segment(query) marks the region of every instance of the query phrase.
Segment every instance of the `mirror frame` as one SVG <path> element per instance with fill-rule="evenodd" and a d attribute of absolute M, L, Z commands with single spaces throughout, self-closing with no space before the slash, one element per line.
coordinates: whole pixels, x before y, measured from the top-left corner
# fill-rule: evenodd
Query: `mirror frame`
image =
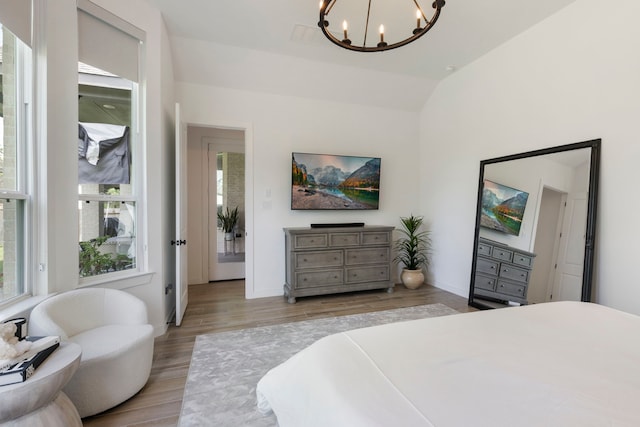
<path fill-rule="evenodd" d="M 588 193 L 584 262 L 583 268 L 581 301 L 586 302 L 591 301 L 595 246 L 597 205 L 598 193 L 601 139 L 592 140 L 520 153 L 480 161 L 475 229 L 468 304 L 478 309 L 489 309 L 495 308 L 474 300 L 474 284 L 480 228 L 481 214 L 481 207 L 485 166 L 506 161 L 515 160 L 585 148 L 591 148 Z"/>

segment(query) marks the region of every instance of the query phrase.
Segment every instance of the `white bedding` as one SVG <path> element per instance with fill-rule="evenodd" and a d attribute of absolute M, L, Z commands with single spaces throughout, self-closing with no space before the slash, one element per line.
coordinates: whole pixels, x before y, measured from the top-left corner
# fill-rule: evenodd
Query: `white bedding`
<path fill-rule="evenodd" d="M 555 302 L 403 322 L 351 331 L 323 338 L 267 373 L 257 385 L 258 408 L 263 412 L 274 411 L 280 427 L 437 426 L 640 426 L 640 317 L 591 303 Z"/>

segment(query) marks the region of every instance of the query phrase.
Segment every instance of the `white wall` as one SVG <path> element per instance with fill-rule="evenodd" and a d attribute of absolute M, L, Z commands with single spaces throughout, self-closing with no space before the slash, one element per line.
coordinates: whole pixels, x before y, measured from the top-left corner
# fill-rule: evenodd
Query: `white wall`
<path fill-rule="evenodd" d="M 77 184 L 78 180 L 77 163 L 77 147 L 68 141 L 77 141 L 78 104 L 76 96 L 68 96 L 78 92 L 77 69 L 78 51 L 67 47 L 77 45 L 77 25 L 69 25 L 69 21 L 76 23 L 76 0 L 64 0 L 59 2 L 37 2 L 38 12 L 42 17 L 42 40 L 47 43 L 42 52 L 46 52 L 47 64 L 39 69 L 36 108 L 40 115 L 36 124 L 37 141 L 43 141 L 42 152 L 36 154 L 41 183 L 37 190 L 46 203 L 46 207 L 41 205 L 37 224 L 41 240 L 35 262 L 44 266 L 37 274 L 38 291 L 43 293 L 63 291 L 76 287 L 78 282 L 78 235 Z"/>
<path fill-rule="evenodd" d="M 422 183 L 421 212 L 433 221 L 435 254 L 432 270 L 436 285 L 466 296 L 470 277 L 479 161 L 488 158 L 597 138 L 603 138 L 596 248 L 595 301 L 640 315 L 640 290 L 635 269 L 640 253 L 638 243 L 640 235 L 632 217 L 622 216 L 620 206 L 624 206 L 624 212 L 637 212 L 640 206 L 635 183 L 640 182 L 640 169 L 637 165 L 640 153 L 638 118 L 640 114 L 640 30 L 635 18 L 640 14 L 640 1 L 622 0 L 602 7 L 602 2 L 595 0 L 578 0 L 558 13 L 444 80 L 425 105 L 420 120 Z M 437 180 L 447 186 L 428 186 Z"/>
<path fill-rule="evenodd" d="M 414 154 L 418 137 L 418 114 L 394 110 L 267 94 L 183 83 L 178 83 L 176 90 L 186 123 L 202 125 L 233 126 L 243 123 L 249 130 L 249 146 L 246 153 L 249 164 L 247 175 L 251 180 L 245 191 L 254 196 L 247 205 L 248 212 L 253 204 L 253 216 L 247 215 L 247 230 L 253 230 L 253 246 L 246 251 L 253 251 L 253 258 L 247 256 L 247 263 L 252 263 L 253 275 L 246 280 L 253 283 L 247 291 L 248 298 L 282 295 L 285 276 L 283 227 L 302 226 L 322 222 L 362 222 L 373 225 L 381 224 L 399 226 L 399 217 L 418 212 L 420 192 L 418 184 L 420 161 Z M 381 184 L 380 207 L 379 211 L 290 211 L 291 155 L 293 151 L 381 157 Z"/>

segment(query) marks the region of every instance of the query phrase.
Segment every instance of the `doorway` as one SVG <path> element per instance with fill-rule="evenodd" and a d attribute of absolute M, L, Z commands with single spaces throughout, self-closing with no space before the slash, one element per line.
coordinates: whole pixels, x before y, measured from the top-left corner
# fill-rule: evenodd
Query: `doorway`
<path fill-rule="evenodd" d="M 246 297 L 252 297 L 252 234 L 251 205 L 247 205 L 252 190 L 250 167 L 245 165 L 251 162 L 251 131 L 246 126 L 226 127 L 215 125 L 199 125 L 190 123 L 187 127 L 188 189 L 188 283 L 192 285 L 224 280 L 244 279 Z M 239 218 L 226 242 L 225 233 L 218 219 L 218 211 L 226 212 L 228 207 L 231 212 L 237 207 Z"/>
<path fill-rule="evenodd" d="M 536 254 L 527 297 L 530 303 L 537 303 L 566 300 L 577 301 L 581 300 L 582 279 L 584 260 L 584 256 L 587 202 L 587 192 L 577 192 L 563 193 L 544 186 L 542 193 L 534 251 Z"/>

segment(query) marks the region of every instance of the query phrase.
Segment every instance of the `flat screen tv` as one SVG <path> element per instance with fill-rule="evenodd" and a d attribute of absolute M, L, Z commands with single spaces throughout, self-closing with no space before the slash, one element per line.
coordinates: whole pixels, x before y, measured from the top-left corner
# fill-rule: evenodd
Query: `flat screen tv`
<path fill-rule="evenodd" d="M 380 173 L 381 158 L 322 154 L 301 153 L 293 152 L 292 158 L 291 210 L 377 210 L 379 205 Z"/>
<path fill-rule="evenodd" d="M 490 229 L 516 236 L 519 235 L 522 222 L 528 197 L 528 193 L 508 186 L 493 182 L 488 180 L 484 180 L 482 197 L 481 226 Z"/>

